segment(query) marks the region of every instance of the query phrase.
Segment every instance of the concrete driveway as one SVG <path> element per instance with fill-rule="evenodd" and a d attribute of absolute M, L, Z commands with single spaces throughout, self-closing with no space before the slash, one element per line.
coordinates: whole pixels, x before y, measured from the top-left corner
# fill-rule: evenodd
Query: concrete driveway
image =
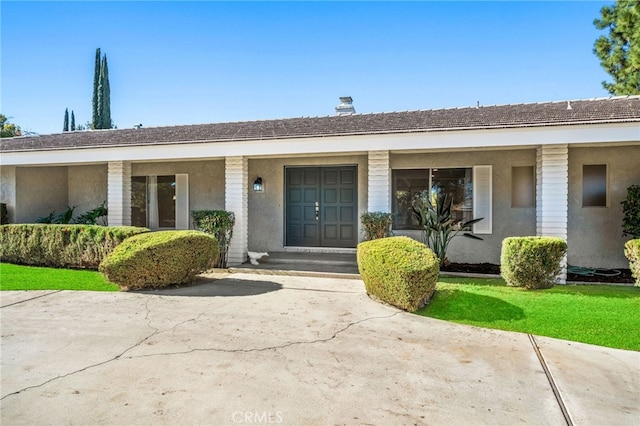
<path fill-rule="evenodd" d="M 369 300 L 359 280 L 239 274 L 213 275 L 192 287 L 145 293 L 108 293 L 57 291 L 1 292 L 2 337 L 1 420 L 3 425 L 83 424 L 150 425 L 292 424 L 296 425 L 363 424 L 386 425 L 425 424 L 479 424 L 502 425 L 527 424 L 627 425 L 640 423 L 640 353 L 605 348 L 547 338 L 463 326 L 412 315 Z"/>

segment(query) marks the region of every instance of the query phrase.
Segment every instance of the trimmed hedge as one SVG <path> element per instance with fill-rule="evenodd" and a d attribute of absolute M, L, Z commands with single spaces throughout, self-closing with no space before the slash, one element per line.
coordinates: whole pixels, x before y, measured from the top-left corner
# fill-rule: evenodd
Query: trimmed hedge
<path fill-rule="evenodd" d="M 192 282 L 196 275 L 212 267 L 214 259 L 218 256 L 219 250 L 215 238 L 201 231 L 164 231 L 137 235 L 126 240 L 100 263 L 99 269 L 109 281 L 119 285 L 124 290 L 165 287 L 171 285 L 187 284 Z"/>
<path fill-rule="evenodd" d="M 439 258 L 425 245 L 406 236 L 399 236 L 372 240 L 360 243 L 357 248 L 357 259 L 359 271 L 364 282 L 368 294 L 401 309 L 413 312 L 426 304 L 434 292 L 439 274 Z"/>
<path fill-rule="evenodd" d="M 509 286 L 523 287 L 527 289 L 541 289 L 553 287 L 561 270 L 561 262 L 567 251 L 567 244 L 564 239 L 557 237 L 511 237 L 503 239 L 501 254 L 501 275 Z"/>
<path fill-rule="evenodd" d="M 53 267 L 97 269 L 102 259 L 127 238 L 137 234 L 149 232 L 148 228 L 130 227 L 108 227 L 93 225 L 20 224 L 0 225 L 0 260 L 10 263 Z"/>
<path fill-rule="evenodd" d="M 635 279 L 635 286 L 640 287 L 640 239 L 634 239 L 626 242 L 624 250 L 625 256 L 629 259 L 629 263 L 632 274 Z"/>
<path fill-rule="evenodd" d="M 368 212 L 364 213 L 360 216 L 361 222 L 363 226 L 364 238 L 365 241 L 382 238 L 390 237 L 392 234 L 392 223 L 393 215 L 390 213 L 376 211 L 374 212 Z"/>

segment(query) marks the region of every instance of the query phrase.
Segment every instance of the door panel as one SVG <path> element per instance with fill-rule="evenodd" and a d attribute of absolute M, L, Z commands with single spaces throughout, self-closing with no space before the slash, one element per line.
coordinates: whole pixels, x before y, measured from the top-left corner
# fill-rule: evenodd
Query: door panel
<path fill-rule="evenodd" d="M 286 245 L 293 246 L 318 246 L 320 243 L 320 229 L 319 220 L 316 220 L 316 201 L 318 201 L 319 189 L 319 172 L 318 168 L 286 168 L 286 221 L 285 225 L 286 241 Z"/>
<path fill-rule="evenodd" d="M 294 246 L 355 247 L 357 243 L 357 171 L 355 166 L 323 167 L 286 168 L 286 245 Z"/>

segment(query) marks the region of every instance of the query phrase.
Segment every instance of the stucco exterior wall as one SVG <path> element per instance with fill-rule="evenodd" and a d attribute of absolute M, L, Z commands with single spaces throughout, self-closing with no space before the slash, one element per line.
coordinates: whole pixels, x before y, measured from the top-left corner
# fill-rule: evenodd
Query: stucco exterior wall
<path fill-rule="evenodd" d="M 569 182 L 568 231 L 568 264 L 576 266 L 616 268 L 628 268 L 628 261 L 623 254 L 623 245 L 630 237 L 622 238 L 622 207 L 620 203 L 626 198 L 627 188 L 633 184 L 640 185 L 640 142 L 632 146 L 569 148 Z M 582 207 L 582 170 L 584 165 L 607 164 L 607 207 Z"/>
<path fill-rule="evenodd" d="M 181 173 L 185 173 L 189 175 L 189 212 L 193 210 L 224 210 L 225 206 L 225 164 L 223 159 L 219 160 L 185 161 L 178 162 L 138 163 L 132 164 L 132 176 L 165 175 L 171 175 Z M 190 229 L 193 225 L 190 217 Z"/>
<path fill-rule="evenodd" d="M 265 185 L 265 191 L 261 193 L 255 193 L 250 187 L 248 202 L 249 214 L 248 248 L 252 251 L 282 251 L 284 247 L 284 166 L 327 166 L 358 165 L 358 223 L 360 214 L 367 210 L 367 152 L 357 156 L 330 156 L 297 158 L 249 159 L 249 182 L 251 186 L 258 175 L 262 177 Z M 360 236 L 360 225 L 358 225 Z"/>
<path fill-rule="evenodd" d="M 6 204 L 7 208 L 7 218 L 10 224 L 15 222 L 16 185 L 16 166 L 2 166 L 0 169 L 0 203 Z"/>
<path fill-rule="evenodd" d="M 101 205 L 107 202 L 107 164 L 99 165 L 88 165 L 68 166 L 68 201 L 70 206 L 76 206 L 75 215 L 80 215 Z"/>
<path fill-rule="evenodd" d="M 52 211 L 59 213 L 65 211 L 68 205 L 68 168 L 64 166 L 55 166 L 51 167 L 16 167 L 16 200 L 15 223 L 31 223 L 40 217 L 48 215 Z"/>
<path fill-rule="evenodd" d="M 519 149 L 515 150 L 471 151 L 407 154 L 392 153 L 390 163 L 391 169 L 470 167 L 478 165 L 491 165 L 493 189 L 492 194 L 492 210 L 493 222 L 492 233 L 480 235 L 484 240 L 480 241 L 458 236 L 452 240 L 447 255 L 450 261 L 460 263 L 487 263 L 499 264 L 502 240 L 509 236 L 515 236 L 536 235 L 536 214 L 535 207 L 517 208 L 512 207 L 511 194 L 512 166 L 536 166 L 536 149 Z M 394 235 L 408 235 L 420 240 L 422 234 L 418 231 L 407 231 L 395 230 Z"/>

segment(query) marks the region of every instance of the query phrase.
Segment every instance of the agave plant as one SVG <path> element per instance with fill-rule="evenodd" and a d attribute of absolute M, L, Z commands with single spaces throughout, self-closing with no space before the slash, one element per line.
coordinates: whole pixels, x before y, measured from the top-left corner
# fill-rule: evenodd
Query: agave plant
<path fill-rule="evenodd" d="M 413 200 L 412 206 L 412 210 L 418 221 L 422 229 L 422 234 L 423 242 L 439 257 L 441 266 L 446 266 L 449 262 L 446 256 L 449 243 L 455 237 L 459 235 L 478 240 L 483 239 L 469 232 L 471 226 L 484 218 L 478 218 L 467 221 L 457 221 L 452 218 L 452 213 L 453 199 L 449 194 L 441 193 L 434 197 L 433 201 L 427 192 L 423 192 Z"/>

